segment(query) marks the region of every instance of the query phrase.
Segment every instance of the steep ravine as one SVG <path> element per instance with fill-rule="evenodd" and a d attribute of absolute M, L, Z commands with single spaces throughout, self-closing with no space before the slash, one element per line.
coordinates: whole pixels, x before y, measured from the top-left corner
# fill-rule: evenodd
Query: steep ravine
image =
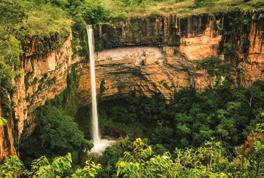
<path fill-rule="evenodd" d="M 218 55 L 223 59 L 223 46 L 227 43 L 232 42 L 236 44 L 239 55 L 241 59 L 237 66 L 240 72 L 241 84 L 248 85 L 255 81 L 264 79 L 264 35 L 264 21 L 259 14 L 247 15 L 247 18 L 251 19 L 247 24 L 239 25 L 235 31 L 229 24 L 231 17 L 239 17 L 236 13 L 212 16 L 205 15 L 182 18 L 173 15 L 167 16 L 161 16 L 141 17 L 123 20 L 110 24 L 97 25 L 95 31 L 96 42 L 98 49 L 105 49 L 97 54 L 98 60 L 96 64 L 97 86 L 100 97 L 107 97 L 117 95 L 124 95 L 132 91 L 149 96 L 158 93 L 163 94 L 168 100 L 172 98 L 173 93 L 181 88 L 192 85 L 197 89 L 201 90 L 210 85 L 213 85 L 215 79 L 202 70 L 196 70 L 195 66 L 198 61 L 210 56 L 214 56 Z M 75 69 L 77 73 L 76 91 L 81 97 L 81 103 L 89 103 L 90 91 L 89 67 L 87 62 L 81 61 L 79 56 L 72 59 L 71 34 L 60 49 L 49 52 L 44 55 L 34 55 L 34 53 L 26 55 L 22 60 L 24 73 L 16 82 L 15 92 L 11 96 L 13 115 L 10 117 L 7 125 L 0 129 L 0 157 L 1 159 L 15 153 L 21 137 L 22 133 L 30 134 L 34 127 L 34 119 L 31 114 L 35 109 L 45 104 L 46 101 L 52 99 L 67 88 L 67 77 L 71 70 L 72 65 L 75 64 Z"/>

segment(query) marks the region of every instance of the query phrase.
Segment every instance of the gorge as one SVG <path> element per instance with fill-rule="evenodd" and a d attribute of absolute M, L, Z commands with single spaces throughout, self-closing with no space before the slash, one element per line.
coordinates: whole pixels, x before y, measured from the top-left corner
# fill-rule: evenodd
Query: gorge
<path fill-rule="evenodd" d="M 138 48 L 139 52 L 135 55 L 134 50 L 120 49 L 126 51 L 133 51 L 111 60 L 111 56 L 103 55 L 108 51 L 98 52 L 97 77 L 97 91 L 103 80 L 105 91 L 101 93 L 103 98 L 117 93 L 121 94 L 125 94 L 132 90 L 143 93 L 148 96 L 154 93 L 161 93 L 169 99 L 172 95 L 172 93 L 180 88 L 191 85 L 200 90 L 213 83 L 213 80 L 202 70 L 195 71 L 194 65 L 197 60 L 202 59 L 217 54 L 219 49 L 218 45 L 228 40 L 228 36 L 222 35 L 217 35 L 217 31 L 214 27 L 218 21 L 212 21 L 209 15 L 204 17 L 197 17 L 198 22 L 205 18 L 204 23 L 197 27 L 197 33 L 189 31 L 184 32 L 189 36 L 183 36 L 180 40 L 179 47 L 167 46 L 165 42 L 169 40 L 164 38 L 164 46 L 162 50 L 158 48 L 148 49 Z M 50 52 L 42 57 L 34 58 L 34 53 L 27 53 L 23 63 L 25 75 L 17 80 L 17 89 L 13 96 L 14 110 L 14 116 L 18 121 L 15 127 L 10 123 L 6 126 L 10 131 L 2 136 L 3 140 L 1 149 L 2 156 L 14 153 L 14 143 L 4 144 L 6 138 L 13 141 L 13 132 L 11 128 L 17 128 L 15 132 L 19 139 L 26 125 L 34 126 L 31 113 L 38 107 L 44 104 L 46 100 L 54 98 L 56 94 L 62 92 L 67 86 L 66 79 L 72 65 L 76 64 L 76 69 L 79 80 L 77 87 L 77 92 L 81 94 L 81 99 L 85 104 L 89 100 L 90 86 L 89 88 L 90 78 L 88 68 L 86 63 L 80 62 L 80 57 L 72 58 L 71 39 L 71 34 L 60 49 Z M 244 69 L 241 72 L 242 82 L 247 85 L 257 80 L 263 80 L 263 57 L 264 55 L 261 35 L 264 27 L 262 19 L 260 19 L 249 23 L 250 29 L 247 34 L 249 38 L 248 52 L 247 56 L 240 50 L 242 46 L 239 47 L 240 55 L 242 62 L 236 67 Z M 119 34 L 120 41 L 125 41 L 123 46 L 138 45 L 140 42 L 137 36 L 120 36 L 123 34 L 128 34 L 132 33 L 128 27 Z M 167 23 L 167 17 L 149 17 L 155 21 L 153 23 L 165 27 L 161 29 L 165 38 L 170 28 L 163 26 Z M 191 20 L 185 20 L 186 19 L 196 18 L 192 16 L 184 19 L 190 30 L 193 24 Z M 247 62 L 243 62 L 243 57 L 247 58 Z M 143 40 L 141 45 L 148 45 Z M 37 46 L 31 46 L 35 49 L 37 54 Z M 141 65 L 143 60 L 145 60 L 145 65 Z M 106 80 L 102 77 L 107 74 Z M 119 75 L 121 80 L 116 80 Z M 228 30 L 227 26 L 222 30 Z M 236 42 L 241 45 L 240 40 Z M 147 50 L 147 54 L 142 53 Z M 103 27 L 98 27 L 98 30 Z M 98 37 L 95 37 L 96 42 Z M 153 43 L 154 47 L 157 44 Z M 164 69 L 168 70 L 165 73 Z M 153 33 L 159 33 L 154 31 Z M 100 58 L 101 54 L 102 60 Z"/>
<path fill-rule="evenodd" d="M 163 146 L 157 145 L 152 150 L 164 153 L 166 149 L 170 151 L 178 148 L 199 147 L 206 138 L 217 137 L 225 144 L 229 144 L 228 150 L 244 142 L 254 125 L 263 122 L 263 105 L 262 100 L 264 73 L 264 14 L 262 10 L 244 12 L 240 10 L 222 11 L 214 13 L 181 14 L 172 12 L 147 14 L 122 18 L 117 18 L 104 22 L 93 22 L 93 12 L 86 9 L 89 15 L 85 16 L 87 21 L 94 24 L 90 26 L 84 26 L 80 19 L 74 19 L 72 27 L 62 33 L 53 33 L 49 35 L 28 37 L 20 43 L 23 49 L 20 59 L 21 63 L 19 67 L 21 71 L 13 80 L 14 86 L 13 90 L 5 90 L 1 83 L 0 100 L 0 116 L 7 121 L 0 129 L 0 160 L 5 160 L 15 154 L 27 159 L 27 150 L 32 147 L 30 139 L 39 141 L 35 145 L 42 147 L 53 144 L 40 142 L 44 136 L 40 138 L 41 129 L 48 125 L 53 125 L 47 128 L 53 131 L 50 137 L 64 133 L 56 130 L 57 122 L 43 124 L 40 120 L 50 115 L 52 109 L 56 110 L 54 115 L 72 117 L 65 125 L 76 121 L 76 128 L 80 128 L 86 140 L 92 139 L 94 148 L 88 144 L 76 143 L 78 150 L 74 148 L 71 153 L 81 161 L 83 150 L 87 149 L 96 153 L 106 149 L 106 157 L 117 152 L 105 148 L 115 142 L 104 138 L 107 135 L 117 138 L 126 136 L 137 139 L 127 150 L 133 156 L 133 146 L 141 146 L 148 151 L 149 147 L 136 138 L 146 136 L 149 140 L 145 143 L 152 144 L 158 144 L 162 141 Z M 114 163 L 126 160 L 120 153 Z M 101 14 L 100 8 L 96 6 L 96 13 Z M 128 143 L 120 141 L 120 148 Z M 87 120 L 92 113 L 92 124 Z M 62 153 L 70 152 L 65 148 Z M 52 149 L 60 152 L 56 146 Z M 122 167 L 122 163 L 113 170 Z M 47 153 L 53 156 L 58 153 Z M 0 70 L 5 69 L 0 65 Z M 197 8 L 191 5 L 191 9 Z M 0 82 L 5 81 L 0 78 Z M 99 105 L 97 110 L 97 100 Z"/>

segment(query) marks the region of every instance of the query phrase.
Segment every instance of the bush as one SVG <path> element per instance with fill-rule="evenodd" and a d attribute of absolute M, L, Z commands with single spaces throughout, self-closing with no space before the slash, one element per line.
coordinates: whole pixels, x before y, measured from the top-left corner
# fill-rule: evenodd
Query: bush
<path fill-rule="evenodd" d="M 46 156 L 42 156 L 39 158 L 32 161 L 31 165 L 31 169 L 27 169 L 25 168 L 23 163 L 18 157 L 14 156 L 9 158 L 10 159 L 5 160 L 4 164 L 0 165 L 0 176 L 3 177 L 30 177 L 47 178 L 60 177 L 83 178 L 88 178 L 95 177 L 97 173 L 101 168 L 100 164 L 97 164 L 89 160 L 86 161 L 84 167 L 80 167 L 75 169 L 72 164 L 72 157 L 69 153 L 64 156 L 59 156 L 54 158 L 50 161 Z"/>
<path fill-rule="evenodd" d="M 75 123 L 73 118 L 67 115 L 64 115 L 61 111 L 54 107 L 47 106 L 38 110 L 36 116 L 38 120 L 38 128 L 40 141 L 42 147 L 52 151 L 54 153 L 64 153 L 69 152 L 75 150 L 81 150 L 85 148 L 91 148 L 91 146 L 85 138 L 83 133 L 79 130 L 77 122 Z"/>
<path fill-rule="evenodd" d="M 109 17 L 110 14 L 109 13 L 102 4 L 97 1 L 91 1 L 91 0 L 83 4 L 80 8 L 81 11 L 83 15 L 84 20 L 89 24 L 93 24 L 106 21 Z"/>
<path fill-rule="evenodd" d="M 76 152 L 80 153 L 84 151 L 88 151 L 93 146 L 91 142 L 85 139 L 83 132 L 79 129 L 77 124 L 72 117 L 66 115 L 61 111 L 55 107 L 51 106 L 45 106 L 38 109 L 36 112 L 35 116 L 37 120 L 37 126 L 34 132 L 30 137 L 25 135 L 20 146 L 20 150 L 22 158 L 26 161 L 27 164 L 33 159 L 37 158 L 44 154 L 51 156 L 65 154 L 68 152 Z"/>
<path fill-rule="evenodd" d="M 174 153 L 166 152 L 161 155 L 154 154 L 151 146 L 149 146 L 140 139 L 136 139 L 131 145 L 130 149 L 125 151 L 116 164 L 117 168 L 117 176 L 126 177 L 197 177 L 257 177 L 262 175 L 263 168 L 261 167 L 264 162 L 263 155 L 258 157 L 258 161 L 253 170 L 251 163 L 256 162 L 256 158 L 254 158 L 237 153 L 234 157 L 229 156 L 226 151 L 221 142 L 212 139 L 209 141 L 205 141 L 200 147 L 196 148 L 175 149 Z M 262 149 L 263 147 L 263 141 L 262 143 Z"/>
<path fill-rule="evenodd" d="M 195 0 L 194 3 L 195 7 L 199 7 L 208 6 L 214 1 L 212 0 Z"/>

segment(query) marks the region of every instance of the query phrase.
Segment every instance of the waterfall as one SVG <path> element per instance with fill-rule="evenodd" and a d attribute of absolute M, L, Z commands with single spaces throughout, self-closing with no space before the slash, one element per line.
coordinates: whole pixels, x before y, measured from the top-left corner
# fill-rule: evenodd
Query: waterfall
<path fill-rule="evenodd" d="M 96 83 L 95 68 L 95 64 L 94 45 L 94 39 L 92 26 L 88 25 L 87 25 L 86 29 L 87 33 L 89 50 L 90 68 L 91 86 L 92 107 L 92 134 L 93 142 L 94 144 L 98 144 L 100 141 L 99 129 L 98 122 L 98 114 L 97 107 L 96 88 Z"/>
<path fill-rule="evenodd" d="M 98 120 L 97 102 L 96 95 L 96 83 L 95 68 L 94 41 L 93 30 L 91 25 L 87 25 L 86 27 L 88 42 L 89 51 L 90 67 L 91 86 L 92 106 L 92 136 L 94 147 L 87 153 L 90 154 L 101 155 L 107 147 L 112 145 L 116 142 L 114 140 L 102 139 L 100 138 Z"/>

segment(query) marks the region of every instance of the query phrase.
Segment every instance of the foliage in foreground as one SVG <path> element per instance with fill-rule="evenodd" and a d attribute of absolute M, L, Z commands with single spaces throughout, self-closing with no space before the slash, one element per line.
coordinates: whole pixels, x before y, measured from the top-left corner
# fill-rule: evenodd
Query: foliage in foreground
<path fill-rule="evenodd" d="M 5 161 L 5 163 L 0 166 L 0 176 L 3 177 L 11 178 L 15 176 L 23 176 L 37 178 L 51 178 L 58 177 L 85 178 L 94 177 L 101 168 L 100 164 L 97 164 L 89 160 L 86 161 L 84 167 L 80 168 L 73 168 L 72 163 L 72 159 L 71 154 L 66 154 L 68 155 L 56 157 L 51 161 L 50 161 L 44 156 L 32 161 L 31 165 L 31 169 L 29 170 L 24 167 L 23 163 L 18 157 L 14 156 Z"/>
<path fill-rule="evenodd" d="M 134 142 L 128 139 L 121 140 L 118 145 L 107 149 L 103 156 L 98 158 L 94 158 L 96 161 L 87 160 L 82 168 L 81 167 L 73 168 L 71 154 L 64 156 L 55 157 L 51 162 L 44 156 L 32 161 L 30 169 L 26 169 L 18 157 L 12 157 L 6 160 L 4 164 L 0 165 L 0 176 L 3 177 L 23 176 L 28 177 L 41 177 L 45 178 L 60 177 L 85 178 L 94 177 L 117 177 L 140 178 L 163 177 L 161 178 L 186 177 L 190 178 L 197 177 L 220 177 L 224 178 L 231 177 L 259 177 L 264 176 L 264 124 L 258 124 L 256 130 L 250 134 L 243 147 L 238 148 L 235 156 L 230 155 L 224 147 L 221 142 L 212 139 L 205 142 L 201 147 L 195 148 L 190 147 L 183 149 L 176 148 L 173 152 L 163 151 L 159 152 L 156 145 L 150 145 L 138 137 Z M 103 164 L 95 163 L 99 162 Z"/>
<path fill-rule="evenodd" d="M 116 165 L 117 167 L 117 175 L 122 175 L 122 177 L 195 177 L 261 177 L 264 173 L 264 157 L 263 153 L 264 149 L 264 138 L 260 138 L 254 137 L 255 141 L 251 143 L 252 150 L 246 154 L 243 152 L 239 153 L 234 157 L 229 156 L 221 143 L 221 142 L 213 140 L 207 141 L 199 148 L 175 149 L 174 153 L 166 152 L 162 154 L 158 154 L 153 151 L 153 147 L 149 146 L 140 139 L 136 139 L 132 144 L 128 150 L 124 152 L 122 157 L 120 157 Z"/>

